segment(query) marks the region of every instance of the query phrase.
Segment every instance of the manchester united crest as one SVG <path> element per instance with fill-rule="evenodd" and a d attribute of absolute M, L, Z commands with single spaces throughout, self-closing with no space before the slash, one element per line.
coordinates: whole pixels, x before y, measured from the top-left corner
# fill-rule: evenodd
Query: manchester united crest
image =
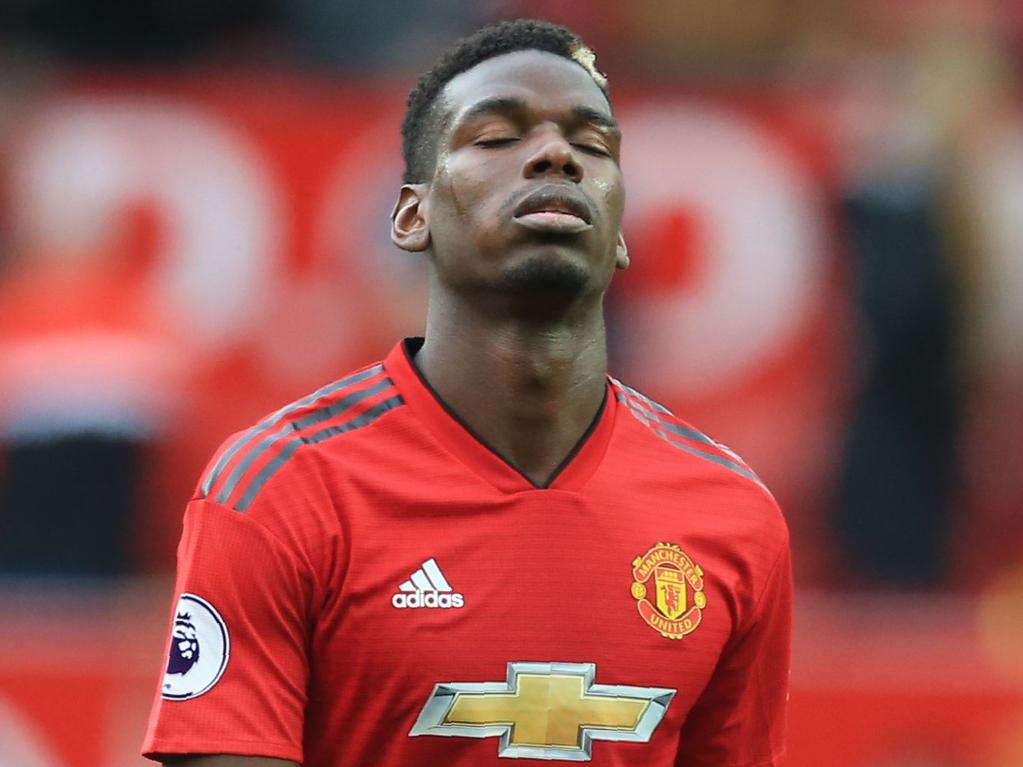
<path fill-rule="evenodd" d="M 658 543 L 633 561 L 631 594 L 637 601 L 638 611 L 645 622 L 665 638 L 680 639 L 693 631 L 699 626 L 706 603 L 703 572 L 678 545 L 667 543 Z"/>

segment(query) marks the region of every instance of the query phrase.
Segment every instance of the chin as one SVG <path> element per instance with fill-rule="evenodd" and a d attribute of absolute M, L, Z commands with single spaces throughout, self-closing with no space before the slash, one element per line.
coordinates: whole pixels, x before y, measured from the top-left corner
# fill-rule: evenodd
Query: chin
<path fill-rule="evenodd" d="M 527 293 L 531 294 L 542 293 L 574 296 L 584 292 L 589 282 L 589 273 L 579 265 L 562 259 L 531 258 L 506 269 L 500 281 L 501 292 L 512 293 Z"/>

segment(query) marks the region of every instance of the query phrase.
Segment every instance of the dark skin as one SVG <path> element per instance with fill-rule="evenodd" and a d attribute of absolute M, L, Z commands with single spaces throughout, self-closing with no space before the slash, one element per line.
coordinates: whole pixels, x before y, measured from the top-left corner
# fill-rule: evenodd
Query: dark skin
<path fill-rule="evenodd" d="M 440 97 L 444 114 L 434 174 L 428 183 L 403 185 L 392 218 L 392 240 L 405 251 L 430 254 L 432 267 L 425 343 L 414 362 L 443 399 L 483 439 L 538 486 L 543 486 L 590 426 L 604 398 L 607 361 L 602 299 L 615 270 L 629 266 L 621 227 L 625 192 L 619 165 L 620 135 L 605 97 L 585 69 L 561 57 L 537 51 L 523 51 L 492 58 L 450 80 Z M 588 221 L 563 228 L 516 214 L 528 196 L 547 191 L 543 208 L 563 208 L 567 198 Z M 179 767 L 298 767 L 297 763 L 270 758 L 191 754 L 163 761 Z"/>
<path fill-rule="evenodd" d="M 605 97 L 584 68 L 561 57 L 537 51 L 522 51 L 490 59 L 451 80 L 441 96 L 448 120 L 439 138 L 435 172 L 429 183 L 402 186 L 392 222 L 392 240 L 408 252 L 429 252 L 433 266 L 425 343 L 415 363 L 443 399 L 484 440 L 537 485 L 542 487 L 589 427 L 603 400 L 607 365 L 603 297 L 615 269 L 628 267 L 627 251 L 620 230 L 625 193 L 619 163 L 620 137 Z M 588 229 L 569 233 L 527 228 L 513 213 L 526 195 L 551 185 L 582 201 L 590 219 Z"/>

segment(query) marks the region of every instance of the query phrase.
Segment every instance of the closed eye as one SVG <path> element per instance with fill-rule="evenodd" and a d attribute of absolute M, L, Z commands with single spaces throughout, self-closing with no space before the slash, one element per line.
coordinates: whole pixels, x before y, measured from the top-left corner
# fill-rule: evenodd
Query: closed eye
<path fill-rule="evenodd" d="M 498 138 L 483 139 L 476 141 L 474 145 L 485 148 L 495 148 L 508 145 L 519 140 L 517 137 L 502 137 Z"/>
<path fill-rule="evenodd" d="M 606 157 L 611 157 L 611 153 L 606 147 L 595 145 L 580 143 L 573 143 L 572 146 L 586 153 Z"/>

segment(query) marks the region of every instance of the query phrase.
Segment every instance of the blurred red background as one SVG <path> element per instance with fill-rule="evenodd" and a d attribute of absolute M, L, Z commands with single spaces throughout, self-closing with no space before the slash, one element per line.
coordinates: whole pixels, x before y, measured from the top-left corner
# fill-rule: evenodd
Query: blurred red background
<path fill-rule="evenodd" d="M 575 25 L 607 56 L 616 111 L 625 136 L 626 233 L 635 266 L 617 280 L 608 299 L 613 372 L 743 454 L 778 495 L 793 534 L 798 597 L 789 764 L 842 767 L 1008 767 L 1023 763 L 1023 490 L 1018 436 L 1023 425 L 1023 255 L 1023 113 L 1017 79 L 1020 10 L 980 3 L 797 6 L 789 25 L 782 4 L 696 3 L 684 18 L 660 2 L 582 14 L 574 2 L 531 10 Z M 238 62 L 233 66 L 61 66 L 58 77 L 8 75 L 0 92 L 0 201 L 0 485 L 16 489 L 35 450 L 91 434 L 130 450 L 103 466 L 124 502 L 124 517 L 87 520 L 73 553 L 102 552 L 110 571 L 27 556 L 34 545 L 52 553 L 48 525 L 70 525 L 108 485 L 78 489 L 80 475 L 97 473 L 68 459 L 51 477 L 82 502 L 22 507 L 14 489 L 0 508 L 0 568 L 0 767 L 132 766 L 158 673 L 181 510 L 207 458 L 225 436 L 354 367 L 381 357 L 396 339 L 422 330 L 426 264 L 391 247 L 386 222 L 401 176 L 398 127 L 409 77 L 382 71 L 341 76 Z M 941 454 L 910 467 L 934 494 L 921 496 L 902 462 L 885 472 L 891 444 L 902 454 Z"/>

